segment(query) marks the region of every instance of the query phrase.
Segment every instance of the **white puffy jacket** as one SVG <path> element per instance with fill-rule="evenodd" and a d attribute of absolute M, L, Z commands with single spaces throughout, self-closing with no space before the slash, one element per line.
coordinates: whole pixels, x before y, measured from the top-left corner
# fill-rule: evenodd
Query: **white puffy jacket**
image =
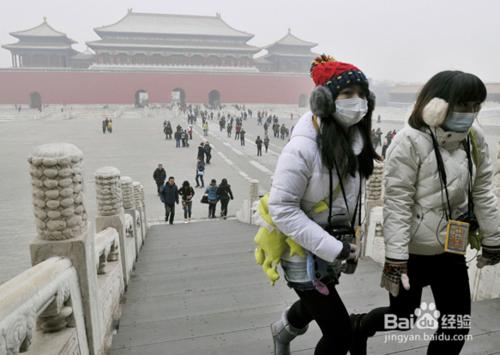
<path fill-rule="evenodd" d="M 428 255 L 440 254 L 444 252 L 444 239 L 447 223 L 444 211 L 446 200 L 441 188 L 435 155 L 430 134 L 410 127 L 406 127 L 397 134 L 386 155 L 385 168 L 384 231 L 386 257 L 396 259 L 407 260 L 409 254 Z M 479 161 L 478 165 L 473 168 L 473 193 L 474 210 L 480 226 L 480 231 L 483 238 L 483 245 L 496 246 L 500 245 L 500 217 L 496 197 L 493 192 L 492 177 L 492 168 L 487 144 L 480 128 L 474 125 Z M 466 134 L 447 132 L 438 127 L 435 132 L 447 174 L 449 198 L 452 210 L 452 218 L 456 218 L 467 211 L 468 185 L 469 179 L 468 162 L 462 142 Z"/>
<path fill-rule="evenodd" d="M 342 249 L 342 243 L 328 234 L 323 228 L 328 222 L 328 210 L 315 214 L 312 208 L 320 201 L 328 202 L 329 192 L 329 171 L 322 163 L 316 139 L 317 133 L 312 121 L 312 113 L 308 112 L 301 117 L 295 127 L 290 141 L 281 152 L 273 178 L 268 205 L 271 217 L 277 228 L 304 248 L 327 262 L 333 263 Z M 350 213 L 354 213 L 359 190 L 359 176 L 357 172 L 355 177 L 348 177 L 343 181 Z M 347 211 L 342 194 L 338 193 L 332 204 L 333 222 L 351 222 L 351 216 Z M 352 145 L 355 154 L 360 154 L 363 144 L 361 134 L 357 130 Z M 338 180 L 336 172 L 333 172 L 332 186 L 333 192 L 337 188 Z"/>

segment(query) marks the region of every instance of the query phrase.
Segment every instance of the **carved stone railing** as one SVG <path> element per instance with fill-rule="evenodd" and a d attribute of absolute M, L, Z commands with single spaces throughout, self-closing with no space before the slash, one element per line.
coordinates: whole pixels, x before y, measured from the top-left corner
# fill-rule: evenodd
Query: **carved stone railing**
<path fill-rule="evenodd" d="M 24 272 L 0 286 L 0 355 L 12 355 L 28 351 L 35 354 L 51 355 L 60 353 L 61 348 L 64 349 L 64 354 L 78 354 L 85 355 L 89 353 L 84 321 L 82 302 L 77 277 L 77 273 L 70 260 L 64 258 L 52 257 Z M 42 337 L 40 333 L 50 333 L 51 337 Z M 59 344 L 60 348 L 53 348 L 54 343 Z"/>
<path fill-rule="evenodd" d="M 121 314 L 120 303 L 140 248 L 147 232 L 146 227 L 143 188 L 138 182 L 134 186 L 132 178 L 120 178 L 120 172 L 114 167 L 101 168 L 95 173 L 97 202 L 96 231 L 87 216 L 83 192 L 82 152 L 74 145 L 62 143 L 43 145 L 35 148 L 29 159 L 33 191 L 33 205 L 38 237 L 30 244 L 32 268 L 0 286 L 0 355 L 11 355 L 27 351 L 31 354 L 84 354 L 97 355 L 106 354 L 111 345 L 112 335 Z M 38 332 L 46 332 L 43 336 L 35 337 Z"/>

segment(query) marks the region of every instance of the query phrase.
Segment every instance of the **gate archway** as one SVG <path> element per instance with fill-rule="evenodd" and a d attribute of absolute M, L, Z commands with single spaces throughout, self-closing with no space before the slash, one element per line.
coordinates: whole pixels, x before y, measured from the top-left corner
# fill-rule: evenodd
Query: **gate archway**
<path fill-rule="evenodd" d="M 30 108 L 41 109 L 42 107 L 42 102 L 41 95 L 37 92 L 32 92 L 30 95 L 30 99 L 29 104 Z"/>
<path fill-rule="evenodd" d="M 176 88 L 172 90 L 171 95 L 171 102 L 174 103 L 178 103 L 183 106 L 186 104 L 186 94 L 184 89 L 180 88 Z"/>
<path fill-rule="evenodd" d="M 208 97 L 208 102 L 210 107 L 213 108 L 217 108 L 220 106 L 221 102 L 221 96 L 219 91 L 217 90 L 213 90 L 209 92 Z"/>
<path fill-rule="evenodd" d="M 134 102 L 135 107 L 143 108 L 144 107 L 149 105 L 149 96 L 147 91 L 142 89 L 139 89 L 135 94 L 135 98 Z"/>

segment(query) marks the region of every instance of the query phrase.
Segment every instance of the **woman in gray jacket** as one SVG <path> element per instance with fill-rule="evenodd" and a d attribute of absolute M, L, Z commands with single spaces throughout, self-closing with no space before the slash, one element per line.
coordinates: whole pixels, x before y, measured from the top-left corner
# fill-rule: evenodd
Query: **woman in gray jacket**
<path fill-rule="evenodd" d="M 360 199 L 362 182 L 373 172 L 373 160 L 378 158 L 370 139 L 372 112 L 374 108 L 374 99 L 368 88 L 368 81 L 363 73 L 353 65 L 336 61 L 330 57 L 323 55 L 315 60 L 311 68 L 311 75 L 316 85 L 310 100 L 312 112 L 306 113 L 297 123 L 289 143 L 284 148 L 279 158 L 273 179 L 268 206 L 273 222 L 278 229 L 302 247 L 306 252 L 305 256 L 282 254 L 281 263 L 288 284 L 300 298 L 271 327 L 274 343 L 275 354 L 284 355 L 290 354 L 290 343 L 293 338 L 305 332 L 309 323 L 313 320 L 317 322 L 323 334 L 316 347 L 315 355 L 346 354 L 349 349 L 352 335 L 349 317 L 344 305 L 335 288 L 343 265 L 343 261 L 357 259 L 357 247 L 336 233 L 340 230 L 352 231 L 361 211 Z"/>
<path fill-rule="evenodd" d="M 378 308 L 367 314 L 352 315 L 354 337 L 351 355 L 366 354 L 366 339 L 377 331 L 398 329 L 407 330 L 412 318 L 422 312 L 419 308 L 423 287 L 430 285 L 435 301 L 428 309 L 437 320 L 435 337 L 428 346 L 427 354 L 459 354 L 463 346 L 470 324 L 471 301 L 465 253 L 470 231 L 478 230 L 483 240 L 475 246 L 483 250 L 477 261 L 478 267 L 497 264 L 500 260 L 500 216 L 492 183 L 492 168 L 487 144 L 480 128 L 473 123 L 486 96 L 486 89 L 482 81 L 474 75 L 457 71 L 445 71 L 437 74 L 424 85 L 418 97 L 407 126 L 397 134 L 387 153 L 385 166 L 384 230 L 386 259 L 381 283 L 389 292 L 390 307 Z"/>

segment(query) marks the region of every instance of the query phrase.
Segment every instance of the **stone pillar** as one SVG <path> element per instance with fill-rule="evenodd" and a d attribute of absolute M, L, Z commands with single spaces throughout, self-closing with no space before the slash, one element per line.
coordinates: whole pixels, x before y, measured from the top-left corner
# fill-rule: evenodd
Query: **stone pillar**
<path fill-rule="evenodd" d="M 500 140 L 497 144 L 497 155 L 495 164 L 494 181 L 494 190 L 498 200 L 500 201 Z"/>
<path fill-rule="evenodd" d="M 145 200 L 144 187 L 141 183 L 140 185 L 140 196 L 143 210 L 144 216 L 143 224 L 144 232 L 143 236 L 144 240 L 146 238 L 148 229 L 149 229 L 147 216 L 146 209 Z"/>
<path fill-rule="evenodd" d="M 96 229 L 97 233 L 109 227 L 111 227 L 117 230 L 119 237 L 120 257 L 125 285 L 127 287 L 133 265 L 128 262 L 129 258 L 127 257 L 129 252 L 126 247 L 126 237 L 125 220 L 121 185 L 120 180 L 120 171 L 113 167 L 104 167 L 99 169 L 94 173 L 95 178 L 97 206 Z"/>
<path fill-rule="evenodd" d="M 139 217 L 140 219 L 138 212 L 135 208 L 134 190 L 133 185 L 133 181 L 129 176 L 124 176 L 120 178 L 123 198 L 123 205 L 125 210 L 125 214 L 131 215 L 133 221 L 132 225 L 133 231 L 133 235 L 135 242 L 135 248 L 136 260 L 137 258 L 140 244 L 138 242 L 139 235 L 138 234 L 137 221 Z"/>
<path fill-rule="evenodd" d="M 374 161 L 374 168 L 373 173 L 370 177 L 366 185 L 366 205 L 365 207 L 366 221 L 364 225 L 364 235 L 365 237 L 362 243 L 361 251 L 361 255 L 367 255 L 367 244 L 368 237 L 374 237 L 368 234 L 373 232 L 369 229 L 372 221 L 371 218 L 375 207 L 383 206 L 383 180 L 384 166 L 383 162 Z"/>
<path fill-rule="evenodd" d="M 135 208 L 137 212 L 138 217 L 136 222 L 137 226 L 138 237 L 137 240 L 138 246 L 138 250 L 142 249 L 142 245 L 144 244 L 144 237 L 143 226 L 144 218 L 142 210 L 142 202 L 140 192 L 140 183 L 134 180 L 133 184 L 134 202 Z"/>
<path fill-rule="evenodd" d="M 28 159 L 32 178 L 34 214 L 36 219 L 37 237 L 30 245 L 32 264 L 37 264 L 53 256 L 61 256 L 70 259 L 77 272 L 84 310 L 85 325 L 91 354 L 97 354 L 102 347 L 103 336 L 98 315 L 99 311 L 97 300 L 97 280 L 94 237 L 94 232 L 88 220 L 83 198 L 83 177 L 82 166 L 83 154 L 75 145 L 64 143 L 56 143 L 43 145 L 36 148 Z"/>

